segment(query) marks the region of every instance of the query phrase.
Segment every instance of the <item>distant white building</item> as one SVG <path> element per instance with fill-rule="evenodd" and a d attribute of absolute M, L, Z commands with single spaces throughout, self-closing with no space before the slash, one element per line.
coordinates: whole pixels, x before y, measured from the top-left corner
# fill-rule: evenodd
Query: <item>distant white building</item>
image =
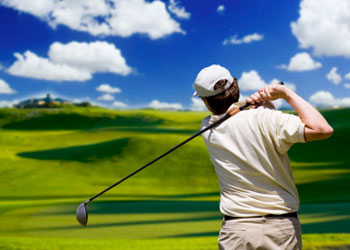
<path fill-rule="evenodd" d="M 49 93 L 48 93 L 45 98 L 34 98 L 23 101 L 15 105 L 14 106 L 14 107 L 19 108 L 36 108 L 53 107 L 62 105 L 67 104 L 73 104 L 72 102 L 59 98 L 52 98 Z"/>

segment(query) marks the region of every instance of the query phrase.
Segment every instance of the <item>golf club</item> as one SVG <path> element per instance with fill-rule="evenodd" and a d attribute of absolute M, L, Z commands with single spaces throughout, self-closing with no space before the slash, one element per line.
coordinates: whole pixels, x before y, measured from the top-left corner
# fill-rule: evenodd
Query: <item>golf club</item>
<path fill-rule="evenodd" d="M 154 163 L 183 145 L 205 132 L 220 124 L 226 120 L 231 117 L 250 106 L 251 104 L 247 102 L 238 108 L 233 109 L 228 113 L 227 113 L 220 119 L 209 126 L 199 131 L 184 141 L 174 147 L 168 151 L 135 171 L 117 182 L 111 186 L 92 197 L 79 205 L 76 211 L 76 217 L 78 221 L 81 225 L 85 227 L 87 225 L 88 219 L 88 213 L 86 207 L 86 205 L 95 199 L 109 190 L 123 182 L 137 173 Z M 279 84 L 283 85 L 285 83 L 281 82 Z"/>

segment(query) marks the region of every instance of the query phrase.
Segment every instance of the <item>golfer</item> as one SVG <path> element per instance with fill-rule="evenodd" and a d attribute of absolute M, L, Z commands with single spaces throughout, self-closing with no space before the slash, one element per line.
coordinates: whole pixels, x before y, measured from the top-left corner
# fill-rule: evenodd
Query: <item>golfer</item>
<path fill-rule="evenodd" d="M 220 210 L 223 215 L 223 222 L 218 241 L 219 249 L 231 250 L 244 249 L 301 249 L 302 245 L 300 223 L 298 219 L 299 199 L 287 153 L 290 148 L 294 143 L 325 139 L 331 136 L 333 132 L 332 128 L 318 111 L 306 101 L 284 85 L 273 84 L 261 89 L 245 100 L 252 104 L 253 108 L 239 112 L 232 118 L 209 130 L 202 135 L 219 179 L 220 187 Z M 212 114 L 203 120 L 202 129 L 223 117 L 226 113 L 238 108 L 235 103 L 239 100 L 239 89 L 236 78 L 232 77 L 227 69 L 218 65 L 212 65 L 201 70 L 196 79 L 194 85 L 196 93 L 203 101 Z M 288 114 L 275 110 L 271 100 L 282 98 L 288 102 L 298 115 Z"/>

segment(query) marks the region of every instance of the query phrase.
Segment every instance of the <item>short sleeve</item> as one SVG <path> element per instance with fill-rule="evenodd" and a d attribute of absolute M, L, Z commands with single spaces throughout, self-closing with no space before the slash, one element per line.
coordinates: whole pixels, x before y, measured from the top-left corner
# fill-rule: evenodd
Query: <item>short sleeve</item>
<path fill-rule="evenodd" d="M 270 110 L 268 115 L 264 115 L 265 119 L 265 123 L 268 127 L 269 133 L 275 143 L 276 148 L 279 153 L 283 154 L 287 152 L 293 144 L 300 142 L 305 142 L 304 131 L 305 125 L 298 116 L 291 114 L 282 113 L 281 111 L 274 110 Z"/>

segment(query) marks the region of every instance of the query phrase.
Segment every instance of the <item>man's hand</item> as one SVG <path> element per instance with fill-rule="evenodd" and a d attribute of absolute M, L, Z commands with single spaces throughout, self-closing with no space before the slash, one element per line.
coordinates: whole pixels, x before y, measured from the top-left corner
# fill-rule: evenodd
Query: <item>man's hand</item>
<path fill-rule="evenodd" d="M 282 98 L 287 100 L 288 98 L 289 91 L 291 91 L 286 86 L 277 84 L 272 84 L 265 87 L 266 88 L 259 89 L 259 91 L 255 93 L 246 99 L 246 101 L 254 105 L 255 106 L 266 101 L 276 100 L 277 99 Z"/>

